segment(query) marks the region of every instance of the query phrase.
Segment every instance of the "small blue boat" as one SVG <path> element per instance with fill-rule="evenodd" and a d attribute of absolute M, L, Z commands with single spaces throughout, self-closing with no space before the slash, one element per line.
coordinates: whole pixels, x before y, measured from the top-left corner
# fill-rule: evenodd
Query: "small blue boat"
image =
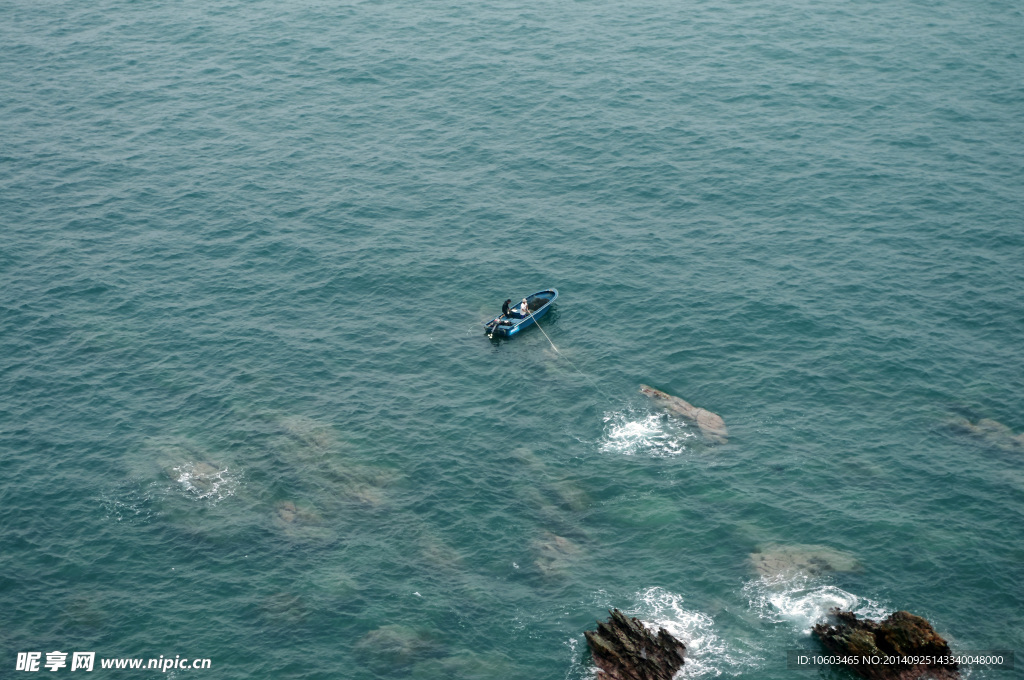
<path fill-rule="evenodd" d="M 557 289 L 550 289 L 540 291 L 531 295 L 526 298 L 529 312 L 524 318 L 520 318 L 518 311 L 519 305 L 511 306 L 509 316 L 499 315 L 485 324 L 485 331 L 489 337 L 510 337 L 535 324 L 538 319 L 548 312 L 558 295 Z"/>

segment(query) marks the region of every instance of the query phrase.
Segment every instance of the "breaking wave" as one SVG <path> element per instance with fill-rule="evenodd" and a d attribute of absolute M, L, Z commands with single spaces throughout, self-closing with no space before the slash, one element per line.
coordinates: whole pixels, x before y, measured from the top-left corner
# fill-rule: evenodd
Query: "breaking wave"
<path fill-rule="evenodd" d="M 883 605 L 871 599 L 859 597 L 821 579 L 803 574 L 763 576 L 746 584 L 743 589 L 751 610 L 764 620 L 776 623 L 789 622 L 804 634 L 810 634 L 813 626 L 826 618 L 830 609 L 837 607 L 845 611 L 852 611 L 859 617 L 877 619 L 883 618 L 890 613 Z"/>
<path fill-rule="evenodd" d="M 196 499 L 207 499 L 215 503 L 234 494 L 237 485 L 234 477 L 229 474 L 229 468 L 219 469 L 204 463 L 189 462 L 172 468 L 172 478 L 187 495 Z"/>
<path fill-rule="evenodd" d="M 663 628 L 686 645 L 687 651 L 684 666 L 676 676 L 677 679 L 710 678 L 722 676 L 738 676 L 759 668 L 761 659 L 752 654 L 724 641 L 720 630 L 713 617 L 706 613 L 686 607 L 682 596 L 660 587 L 650 587 L 635 593 L 633 606 L 620 609 L 629 616 L 639 618 L 646 627 L 653 631 Z M 587 652 L 582 666 L 578 666 L 566 676 L 572 680 L 586 678 L 591 680 L 598 676 Z M 618 604 L 604 591 L 599 591 L 594 603 L 603 609 L 611 609 Z M 573 653 L 578 655 L 579 649 L 575 642 L 567 642 Z"/>
<path fill-rule="evenodd" d="M 653 414 L 647 411 L 631 411 L 607 412 L 604 417 L 604 430 L 599 444 L 601 452 L 628 455 L 648 455 L 654 457 L 670 457 L 679 455 L 687 449 L 685 442 L 689 439 L 697 437 L 694 432 L 671 420 L 664 414 Z"/>
<path fill-rule="evenodd" d="M 683 598 L 660 587 L 652 587 L 638 593 L 639 604 L 627 614 L 640 618 L 651 631 L 663 628 L 687 646 L 687 657 L 681 673 L 676 677 L 685 678 L 697 678 L 716 677 L 722 674 L 721 664 L 731 664 L 729 649 L 716 632 L 713 618 L 709 615 L 695 610 L 686 609 L 683 605 Z"/>

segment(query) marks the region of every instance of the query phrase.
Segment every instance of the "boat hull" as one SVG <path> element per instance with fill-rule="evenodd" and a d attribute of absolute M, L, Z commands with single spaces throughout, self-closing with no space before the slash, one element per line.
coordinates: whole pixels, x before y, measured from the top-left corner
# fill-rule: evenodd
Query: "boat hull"
<path fill-rule="evenodd" d="M 557 289 L 546 289 L 526 297 L 527 303 L 531 311 L 525 318 L 513 318 L 499 315 L 485 324 L 485 333 L 492 337 L 511 337 L 532 326 L 549 311 L 558 294 Z"/>

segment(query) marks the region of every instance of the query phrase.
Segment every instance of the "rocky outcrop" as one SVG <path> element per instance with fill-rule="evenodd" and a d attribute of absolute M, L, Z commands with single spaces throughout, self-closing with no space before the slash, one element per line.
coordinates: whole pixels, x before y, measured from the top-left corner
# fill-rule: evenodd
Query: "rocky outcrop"
<path fill-rule="evenodd" d="M 727 444 L 728 434 L 724 421 L 720 416 L 705 409 L 696 407 L 682 399 L 645 385 L 641 385 L 640 392 L 652 399 L 655 403 L 669 411 L 697 425 L 706 439 L 713 443 Z"/>
<path fill-rule="evenodd" d="M 614 609 L 607 623 L 598 621 L 597 631 L 586 631 L 585 636 L 597 666 L 599 680 L 671 680 L 679 668 L 683 667 L 686 647 L 662 628 L 654 636 L 637 618 L 628 618 L 618 610 Z"/>
<path fill-rule="evenodd" d="M 961 678 L 956 664 L 946 665 L 891 665 L 869 662 L 873 658 L 916 656 L 937 657 L 948 656 L 952 653 L 946 641 L 936 633 L 927 620 L 904 611 L 897 611 L 881 622 L 865 619 L 858 620 L 853 613 L 834 609 L 830 612 L 835 622 L 818 624 L 812 630 L 828 651 L 837 655 L 857 657 L 861 662 L 848 664 L 848 668 L 870 680 L 952 680 Z"/>

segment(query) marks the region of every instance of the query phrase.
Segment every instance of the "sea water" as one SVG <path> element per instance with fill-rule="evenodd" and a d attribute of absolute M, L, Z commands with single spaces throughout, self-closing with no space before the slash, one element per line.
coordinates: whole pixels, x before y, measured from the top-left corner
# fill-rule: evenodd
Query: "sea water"
<path fill-rule="evenodd" d="M 956 650 L 1024 649 L 1024 448 L 1013 441 L 1024 429 L 1024 17 L 1018 4 L 994 0 L 915 2 L 450 2 L 10 1 L 0 6 L 0 664 L 7 678 L 21 652 L 92 651 L 99 658 L 210 658 L 209 678 L 590 678 L 584 633 L 613 606 L 678 635 L 691 649 L 683 677 L 787 678 L 818 673 L 785 670 L 787 649 L 817 649 L 809 631 L 835 605 L 874 617 L 902 608 L 928 618 Z M 509 341 L 488 341 L 482 327 L 502 303 L 553 286 L 561 295 L 540 326 Z M 730 442 L 713 446 L 637 392 L 646 383 L 722 415 Z M 758 554 L 839 554 L 840 569 L 758 572 Z M 138 675 L 198 678 L 196 670 Z"/>

